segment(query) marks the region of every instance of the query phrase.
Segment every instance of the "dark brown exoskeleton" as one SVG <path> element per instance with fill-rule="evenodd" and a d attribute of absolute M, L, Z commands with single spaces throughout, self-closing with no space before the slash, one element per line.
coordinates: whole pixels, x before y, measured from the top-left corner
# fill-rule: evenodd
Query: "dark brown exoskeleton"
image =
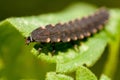
<path fill-rule="evenodd" d="M 89 16 L 85 17 L 84 17 L 81 19 L 75 19 L 74 21 L 70 21 L 66 23 L 63 24 L 59 23 L 53 26 L 54 25 L 48 25 L 44 27 L 45 28 L 40 27 L 32 31 L 31 35 L 30 36 L 26 38 L 26 44 L 28 44 L 32 42 L 48 43 L 50 42 L 52 43 L 56 43 L 61 41 L 62 42 L 68 42 L 72 40 L 76 40 L 86 38 L 84 37 L 89 37 L 90 35 L 95 33 L 103 28 L 104 24 L 108 21 L 109 16 L 109 12 L 104 8 L 101 8 L 93 14 Z"/>

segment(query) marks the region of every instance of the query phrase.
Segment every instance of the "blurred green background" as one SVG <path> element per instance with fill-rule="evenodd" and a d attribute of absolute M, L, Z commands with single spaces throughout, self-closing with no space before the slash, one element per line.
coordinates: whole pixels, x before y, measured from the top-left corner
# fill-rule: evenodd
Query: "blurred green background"
<path fill-rule="evenodd" d="M 120 0 L 0 0 L 0 20 L 2 20 L 9 17 L 14 16 L 27 16 L 41 14 L 46 13 L 59 11 L 63 9 L 69 5 L 70 4 L 76 2 L 85 2 L 98 6 L 114 7 L 120 7 Z"/>
<path fill-rule="evenodd" d="M 79 2 L 83 2 L 91 4 L 99 7 L 101 6 L 105 6 L 109 8 L 120 8 L 120 0 L 0 0 L 0 21 L 5 19 L 9 17 L 13 17 L 28 16 L 43 14 L 48 13 L 54 12 L 58 12 L 69 6 L 70 4 Z M 13 50 L 14 54 L 0 54 L 0 57 L 4 58 L 5 62 L 9 63 L 8 64 L 4 64 L 1 58 L 0 61 L 0 68 L 1 68 L 0 75 L 0 79 L 5 79 L 4 77 L 4 73 L 9 79 L 13 79 L 15 80 L 19 78 L 20 78 L 20 77 L 16 75 L 23 75 L 25 76 L 21 76 L 21 79 L 23 77 L 28 78 L 30 77 L 34 79 L 35 78 L 40 78 L 39 74 L 40 75 L 42 74 L 44 76 L 40 76 L 43 77 L 44 77 L 45 73 L 40 73 L 39 72 L 39 70 L 42 70 L 38 67 L 40 66 L 41 68 L 45 66 L 48 66 L 48 68 L 46 68 L 46 72 L 47 70 L 48 72 L 50 67 L 53 70 L 55 70 L 54 67 L 50 66 L 52 64 L 45 64 L 47 63 L 40 64 L 39 60 L 31 54 L 24 54 L 24 56 L 19 54 L 15 54 L 16 52 L 17 51 L 21 51 L 18 53 L 24 53 L 24 51 L 19 50 L 19 48 L 18 46 L 18 50 Z M 113 77 L 116 79 L 114 80 L 119 80 L 120 78 L 120 60 L 117 67 L 118 68 L 115 75 L 117 77 Z M 4 68 L 7 70 L 1 70 L 3 66 L 9 66 L 8 68 Z M 19 43 L 19 41 L 23 41 L 25 39 L 22 39 L 15 43 Z M 13 60 L 10 58 L 14 57 L 18 58 Z M 17 60 L 17 65 L 16 62 L 14 60 Z M 18 67 L 16 68 L 14 70 L 14 67 Z M 4 53 L 5 52 L 0 52 L 0 53 Z M 8 43 L 4 44 L 7 45 L 7 44 Z M 28 58 L 25 57 L 29 56 L 28 57 Z M 14 39 L 14 34 L 13 37 Z M 2 45 L 1 43 L 0 45 Z M 23 45 L 22 43 L 21 45 Z M 21 60 L 22 58 L 22 62 Z M 11 72 L 11 76 L 10 74 Z M 10 45 L 9 46 L 10 48 Z M 9 56 L 6 56 L 7 55 Z M 120 55 L 119 56 L 120 58 Z M 25 60 L 27 61 L 24 61 Z M 31 61 L 28 61 L 29 60 Z"/>

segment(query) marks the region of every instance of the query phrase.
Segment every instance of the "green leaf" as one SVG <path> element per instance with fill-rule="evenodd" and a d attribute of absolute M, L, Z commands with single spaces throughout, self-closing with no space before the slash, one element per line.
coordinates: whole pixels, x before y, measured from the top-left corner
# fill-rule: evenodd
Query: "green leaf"
<path fill-rule="evenodd" d="M 46 79 L 44 80 L 75 80 L 73 78 L 63 74 L 58 74 L 54 72 L 49 72 L 48 74 L 47 72 Z"/>
<path fill-rule="evenodd" d="M 100 32 L 102 33 L 98 34 L 92 38 L 89 38 L 87 42 L 83 43 L 82 44 L 80 47 L 80 51 L 77 55 L 76 53 L 76 56 L 72 55 L 73 53 L 72 51 L 70 55 L 70 53 L 65 56 L 62 58 L 61 57 L 58 61 L 60 62 L 57 62 L 57 66 L 56 71 L 59 72 L 63 73 L 67 72 L 69 72 L 67 73 L 72 72 L 77 69 L 80 65 L 84 65 L 84 64 L 88 66 L 91 66 L 99 59 L 103 52 L 106 46 L 107 42 L 107 37 L 105 37 L 105 33 L 104 32 Z M 66 59 L 66 61 L 62 61 L 65 59 Z M 73 57 L 70 57 L 71 56 Z"/>
<path fill-rule="evenodd" d="M 1 31 L 0 38 L 0 77 L 1 75 L 0 80 L 1 78 L 2 77 L 8 80 L 17 80 L 23 78 L 21 79 L 25 78 L 29 78 L 33 79 L 31 78 L 39 79 L 41 76 L 41 79 L 44 79 L 46 72 L 51 71 L 49 70 L 53 70 L 55 69 L 55 65 L 51 64 L 46 64 L 42 62 L 38 61 L 38 59 L 34 58 L 32 54 L 30 54 L 30 51 L 32 48 L 31 44 L 30 46 L 26 46 L 24 42 L 24 38 L 14 27 L 14 26 L 7 21 L 6 20 L 4 21 L 0 24 L 0 33 Z M 39 74 L 40 76 L 40 77 L 38 76 Z"/>
<path fill-rule="evenodd" d="M 86 67 L 80 66 L 76 71 L 76 80 L 98 80 L 94 74 L 88 69 Z"/>

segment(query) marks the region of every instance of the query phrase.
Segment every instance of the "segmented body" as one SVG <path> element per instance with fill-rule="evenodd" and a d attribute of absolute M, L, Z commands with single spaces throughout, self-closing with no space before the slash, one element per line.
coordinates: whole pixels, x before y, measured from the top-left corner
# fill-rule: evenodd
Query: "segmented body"
<path fill-rule="evenodd" d="M 90 35 L 95 33 L 103 28 L 105 23 L 106 23 L 109 17 L 109 12 L 104 8 L 102 8 L 100 9 L 93 14 L 89 16 L 85 17 L 84 17 L 81 19 L 75 19 L 74 21 L 70 21 L 66 23 L 63 24 L 59 23 L 55 25 L 54 26 L 50 24 L 50 25 L 45 26 L 45 28 L 40 27 L 32 31 L 31 36 L 30 36 L 26 39 L 26 43 L 29 44 L 31 42 L 37 42 L 46 43 L 51 42 L 53 43 L 62 41 L 60 42 L 68 42 L 72 40 L 83 39 L 85 37 L 89 37 Z"/>

